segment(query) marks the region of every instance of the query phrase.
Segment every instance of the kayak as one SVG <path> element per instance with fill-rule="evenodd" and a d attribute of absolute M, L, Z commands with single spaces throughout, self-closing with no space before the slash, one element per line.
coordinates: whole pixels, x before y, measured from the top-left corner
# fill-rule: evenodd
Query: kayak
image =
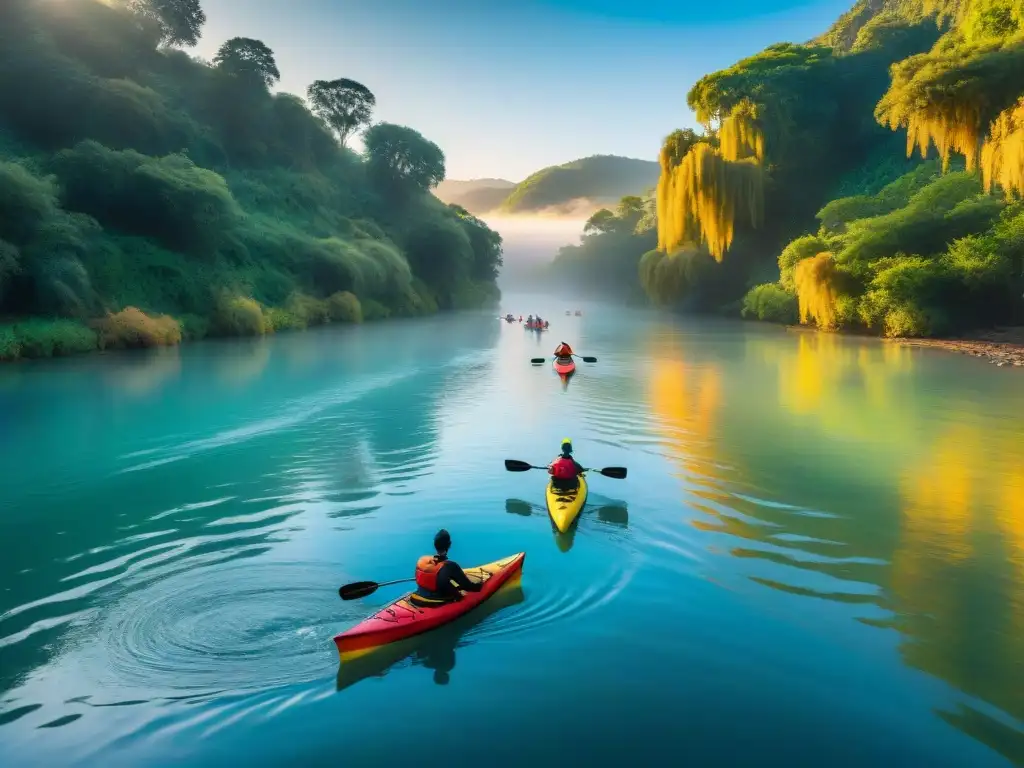
<path fill-rule="evenodd" d="M 529 325 L 530 324 L 523 326 L 528 330 L 543 331 L 548 329 L 543 326 Z"/>
<path fill-rule="evenodd" d="M 466 574 L 472 578 L 486 580 L 480 592 L 464 592 L 462 600 L 443 604 L 436 607 L 422 607 L 409 602 L 412 592 L 404 595 L 355 626 L 333 637 L 342 661 L 364 654 L 376 648 L 426 632 L 448 623 L 465 614 L 487 600 L 514 576 L 520 573 L 525 556 L 524 551 L 497 561 L 465 570 Z"/>
<path fill-rule="evenodd" d="M 554 370 L 561 375 L 568 375 L 573 373 L 576 369 L 576 365 L 572 357 L 556 357 L 553 363 Z"/>
<path fill-rule="evenodd" d="M 578 489 L 567 491 L 556 490 L 549 481 L 546 491 L 546 501 L 549 514 L 559 532 L 563 533 L 567 532 L 574 522 L 585 504 L 587 495 L 587 486 L 585 478 L 581 475 L 579 479 L 579 485 Z"/>

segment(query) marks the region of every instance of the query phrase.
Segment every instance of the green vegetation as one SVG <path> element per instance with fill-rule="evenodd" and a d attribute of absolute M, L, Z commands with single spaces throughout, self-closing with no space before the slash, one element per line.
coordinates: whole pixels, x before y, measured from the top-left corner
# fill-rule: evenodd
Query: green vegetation
<path fill-rule="evenodd" d="M 604 285 L 628 296 L 638 284 L 655 303 L 787 323 L 798 319 L 824 329 L 849 329 L 893 336 L 943 335 L 1024 320 L 1024 85 L 1018 76 L 1024 61 L 1024 17 L 1019 2 L 996 0 L 921 2 L 914 0 L 861 0 L 824 35 L 810 45 L 779 44 L 697 82 L 687 96 L 704 131 L 676 131 L 666 139 L 660 156 L 661 174 L 654 202 L 658 249 L 645 255 L 639 235 L 613 243 L 610 233 L 583 241 L 586 248 L 623 267 Z M 624 283 L 625 266 L 639 264 L 634 282 Z M 580 260 L 580 273 L 593 266 Z M 938 159 L 926 159 L 933 145 Z"/>
<path fill-rule="evenodd" d="M 450 181 L 440 185 L 435 194 L 447 202 L 457 204 L 476 214 L 495 212 L 518 215 L 544 212 L 558 215 L 575 213 L 581 210 L 593 211 L 597 206 L 613 204 L 624 196 L 639 195 L 649 192 L 657 183 L 659 171 L 658 163 L 619 156 L 591 156 L 560 165 L 544 168 L 517 184 L 498 179 L 483 179 L 472 181 Z"/>
<path fill-rule="evenodd" d="M 205 19 L 197 0 L 132 0 L 128 2 L 9 0 L 0 12 L 0 359 L 71 354 L 96 349 L 160 346 L 212 335 L 253 335 L 332 322 L 354 322 L 482 305 L 498 298 L 495 281 L 502 259 L 501 238 L 463 208 L 443 204 L 429 192 L 445 175 L 442 150 L 409 127 L 371 122 L 375 96 L 363 85 L 347 79 L 314 82 L 307 93 L 312 112 L 300 98 L 268 90 L 281 78 L 272 51 L 258 39 L 234 38 L 225 42 L 209 65 L 167 45 L 196 43 Z M 365 129 L 366 153 L 359 157 L 344 146 L 353 133 Z"/>

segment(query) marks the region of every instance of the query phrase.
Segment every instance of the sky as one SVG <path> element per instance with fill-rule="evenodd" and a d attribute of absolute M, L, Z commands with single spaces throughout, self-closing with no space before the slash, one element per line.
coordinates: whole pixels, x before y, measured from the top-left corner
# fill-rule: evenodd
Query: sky
<path fill-rule="evenodd" d="M 732 0 L 726 3 L 664 0 L 202 0 L 208 20 L 194 54 L 210 60 L 224 40 L 238 36 L 260 39 L 274 51 L 282 79 L 277 89 L 303 95 L 312 80 L 345 77 L 364 83 L 378 99 L 373 120 L 409 125 L 440 146 L 446 155 L 447 179 L 494 177 L 518 182 L 540 168 L 595 154 L 612 154 L 656 160 L 663 137 L 677 128 L 697 126 L 685 100 L 688 89 L 704 74 L 721 69 L 776 42 L 804 42 L 823 32 L 853 0 Z"/>

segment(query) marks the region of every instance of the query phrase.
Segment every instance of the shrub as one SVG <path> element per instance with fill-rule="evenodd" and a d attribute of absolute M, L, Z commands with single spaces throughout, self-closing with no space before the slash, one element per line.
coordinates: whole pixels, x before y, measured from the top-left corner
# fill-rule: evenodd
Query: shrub
<path fill-rule="evenodd" d="M 0 326 L 0 359 L 39 358 L 70 355 L 93 351 L 97 348 L 97 336 L 92 330 L 76 321 L 60 319 L 49 320 L 31 319 L 11 325 Z"/>
<path fill-rule="evenodd" d="M 359 298 L 350 292 L 343 291 L 334 293 L 326 300 L 328 317 L 335 322 L 361 323 L 364 318 L 364 307 Z M 377 304 L 371 301 L 367 303 Z"/>
<path fill-rule="evenodd" d="M 759 320 L 783 324 L 795 324 L 798 320 L 798 304 L 796 296 L 775 283 L 769 283 L 756 286 L 750 289 L 743 300 L 741 313 L 743 317 L 755 318 Z"/>
<path fill-rule="evenodd" d="M 192 341 L 200 340 L 204 338 L 208 335 L 210 327 L 210 323 L 208 319 L 194 314 L 184 314 L 179 319 L 179 323 L 183 340 Z"/>
<path fill-rule="evenodd" d="M 116 349 L 149 348 L 161 346 L 171 346 L 179 344 L 182 338 L 180 323 L 169 315 L 150 316 L 135 307 L 128 307 L 117 313 L 111 314 L 93 323 L 98 335 L 98 345 L 100 349 Z"/>
<path fill-rule="evenodd" d="M 331 319 L 329 306 L 326 300 L 321 300 L 296 292 L 289 296 L 286 306 L 286 311 L 297 317 L 301 322 L 303 327 L 327 324 Z"/>
<path fill-rule="evenodd" d="M 364 321 L 372 321 L 391 318 L 391 310 L 382 304 L 372 299 L 366 299 L 361 302 L 362 308 L 362 316 Z"/>
<path fill-rule="evenodd" d="M 223 295 L 218 301 L 211 326 L 211 330 L 219 336 L 249 336 L 262 335 L 274 329 L 268 321 L 260 304 L 251 298 L 235 295 Z"/>

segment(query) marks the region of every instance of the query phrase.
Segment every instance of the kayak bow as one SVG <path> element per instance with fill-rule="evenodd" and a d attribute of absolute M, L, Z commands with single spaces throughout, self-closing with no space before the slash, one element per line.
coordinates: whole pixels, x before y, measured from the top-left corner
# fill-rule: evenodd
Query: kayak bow
<path fill-rule="evenodd" d="M 497 561 L 465 570 L 469 578 L 484 579 L 484 585 L 480 592 L 464 592 L 462 600 L 443 604 L 437 607 L 422 607 L 408 602 L 412 592 L 399 598 L 355 626 L 333 637 L 342 661 L 370 652 L 376 648 L 426 632 L 446 624 L 467 613 L 491 597 L 506 583 L 521 572 L 526 552 L 521 552 Z"/>

